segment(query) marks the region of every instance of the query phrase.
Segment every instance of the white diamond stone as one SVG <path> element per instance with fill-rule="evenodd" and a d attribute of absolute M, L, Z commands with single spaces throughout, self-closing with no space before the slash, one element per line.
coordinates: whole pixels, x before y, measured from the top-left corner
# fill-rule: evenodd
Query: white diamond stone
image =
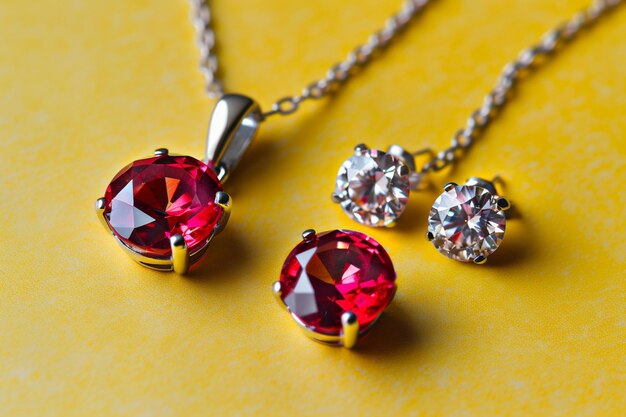
<path fill-rule="evenodd" d="M 376 149 L 358 149 L 355 154 L 343 163 L 337 175 L 335 197 L 340 203 L 344 211 L 352 218 L 362 224 L 369 226 L 388 226 L 395 222 L 405 209 L 410 191 L 409 174 L 409 169 L 399 158 Z"/>
<path fill-rule="evenodd" d="M 478 186 L 465 185 L 451 187 L 439 196 L 432 207 L 429 218 L 428 234 L 434 245 L 441 253 L 453 259 L 464 262 L 470 262 L 479 256 L 487 257 L 497 249 L 504 236 L 506 224 L 505 213 L 498 207 L 497 200 L 501 198 Z"/>

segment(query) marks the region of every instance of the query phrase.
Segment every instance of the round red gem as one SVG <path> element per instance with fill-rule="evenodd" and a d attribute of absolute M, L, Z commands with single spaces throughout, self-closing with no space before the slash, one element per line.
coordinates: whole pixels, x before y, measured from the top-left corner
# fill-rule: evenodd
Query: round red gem
<path fill-rule="evenodd" d="M 167 258 L 171 256 L 170 237 L 176 234 L 182 235 L 191 253 L 201 248 L 207 243 L 223 213 L 223 209 L 215 203 L 216 192 L 223 190 L 220 182 L 209 166 L 194 158 L 187 156 L 160 155 L 156 157 L 135 161 L 124 168 L 116 175 L 107 188 L 105 194 L 106 206 L 104 212 L 105 219 L 113 232 L 118 238 L 132 249 L 148 257 Z"/>
<path fill-rule="evenodd" d="M 342 329 L 341 317 L 344 312 L 352 312 L 356 314 L 361 330 L 367 329 L 377 318 L 389 304 L 394 294 L 396 274 L 388 254 L 378 242 L 362 233 L 346 230 L 335 230 L 318 234 L 298 244 L 288 256 L 281 272 L 281 297 L 291 313 L 304 325 L 316 332 L 331 335 L 339 335 Z"/>

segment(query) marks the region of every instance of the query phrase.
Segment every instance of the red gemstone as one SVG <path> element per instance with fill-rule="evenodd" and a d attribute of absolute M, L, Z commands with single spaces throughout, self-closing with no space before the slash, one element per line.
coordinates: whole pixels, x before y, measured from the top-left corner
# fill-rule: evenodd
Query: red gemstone
<path fill-rule="evenodd" d="M 381 245 L 373 239 L 362 233 L 346 230 L 335 230 L 318 234 L 298 244 L 288 256 L 281 272 L 281 297 L 291 313 L 303 324 L 316 332 L 331 335 L 339 335 L 342 329 L 341 317 L 344 312 L 352 312 L 356 314 L 361 330 L 365 330 L 372 324 L 388 305 L 393 297 L 396 277 L 392 263 L 387 253 Z"/>
<path fill-rule="evenodd" d="M 220 182 L 209 166 L 194 158 L 187 156 L 160 155 L 156 157 L 135 161 L 124 168 L 116 175 L 107 188 L 105 195 L 106 204 L 104 216 L 112 231 L 118 238 L 132 249 L 148 257 L 167 258 L 171 257 L 170 237 L 176 234 L 182 235 L 191 253 L 201 248 L 207 243 L 223 213 L 223 208 L 215 203 L 216 193 L 222 190 Z"/>

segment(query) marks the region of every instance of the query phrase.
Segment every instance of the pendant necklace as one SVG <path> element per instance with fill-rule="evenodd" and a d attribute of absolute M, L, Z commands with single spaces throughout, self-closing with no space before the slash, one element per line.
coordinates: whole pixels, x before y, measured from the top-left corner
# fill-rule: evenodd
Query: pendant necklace
<path fill-rule="evenodd" d="M 343 85 L 357 69 L 365 66 L 377 52 L 383 49 L 408 25 L 430 0 L 409 0 L 404 2 L 400 11 L 388 19 L 381 30 L 372 34 L 366 43 L 355 48 L 346 59 L 331 67 L 325 77 L 311 83 L 298 95 L 284 97 L 274 103 L 269 111 L 263 112 L 255 100 L 240 94 L 225 94 L 217 76 L 217 58 L 213 51 L 216 37 L 211 25 L 211 13 L 207 0 L 191 0 L 192 20 L 196 30 L 196 41 L 201 55 L 199 66 L 205 80 L 205 89 L 209 98 L 218 100 L 213 110 L 207 134 L 205 159 L 201 161 L 190 156 L 170 154 L 166 148 L 157 149 L 152 157 L 135 161 L 125 167 L 113 178 L 102 197 L 96 201 L 96 213 L 106 229 L 132 258 L 142 265 L 157 270 L 184 273 L 206 254 L 210 240 L 226 226 L 231 208 L 231 199 L 222 187 L 255 137 L 260 124 L 273 115 L 288 115 L 294 113 L 303 101 L 324 98 Z"/>
<path fill-rule="evenodd" d="M 465 127 L 455 133 L 449 147 L 435 154 L 430 148 L 413 153 L 397 145 L 391 146 L 387 152 L 369 148 L 363 144 L 355 146 L 353 155 L 346 160 L 339 170 L 336 180 L 335 190 L 331 195 L 333 202 L 338 203 L 349 217 L 364 225 L 376 227 L 393 227 L 405 209 L 410 192 L 421 188 L 426 174 L 439 171 L 455 163 L 463 156 L 507 102 L 518 81 L 592 24 L 615 7 L 622 4 L 624 0 L 597 0 L 591 6 L 575 15 L 572 19 L 547 33 L 539 43 L 522 51 L 517 59 L 505 66 L 495 87 L 485 98 L 482 106 L 473 112 L 467 120 Z M 498 248 L 504 236 L 506 221 L 504 212 L 511 207 L 510 202 L 498 194 L 496 184 L 502 180 L 498 177 L 493 181 L 472 177 L 463 186 L 452 183 L 446 184 L 443 192 L 435 202 L 430 212 L 427 237 L 442 254 L 459 261 L 481 264 Z M 421 167 L 417 167 L 416 157 L 428 156 L 429 160 Z"/>

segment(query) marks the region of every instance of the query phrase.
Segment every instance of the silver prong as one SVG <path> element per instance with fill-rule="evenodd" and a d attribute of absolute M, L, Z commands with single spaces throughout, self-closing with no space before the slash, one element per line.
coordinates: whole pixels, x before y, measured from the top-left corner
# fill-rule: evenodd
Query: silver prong
<path fill-rule="evenodd" d="M 104 211 L 107 203 L 104 197 L 97 199 L 95 203 L 95 208 L 96 214 L 98 218 L 102 225 L 108 233 L 112 233 L 108 225 L 104 216 Z"/>
<path fill-rule="evenodd" d="M 226 166 L 222 164 L 219 164 L 215 166 L 214 170 L 220 182 L 224 183 L 227 179 L 229 174 L 228 170 Z"/>
<path fill-rule="evenodd" d="M 484 264 L 487 260 L 487 258 L 483 255 L 477 255 L 473 260 L 474 263 L 480 265 Z"/>
<path fill-rule="evenodd" d="M 180 274 L 184 274 L 188 271 L 189 265 L 189 252 L 186 244 L 182 235 L 178 234 L 171 236 L 170 240 L 172 255 L 172 259 L 173 269 L 176 273 Z"/>
<path fill-rule="evenodd" d="M 331 195 L 331 198 L 332 202 L 337 203 L 341 203 L 343 200 L 337 193 L 333 192 Z"/>
<path fill-rule="evenodd" d="M 316 231 L 313 229 L 308 229 L 302 232 L 302 239 L 307 242 L 312 240 L 315 236 L 316 235 Z"/>
<path fill-rule="evenodd" d="M 359 334 L 359 326 L 358 319 L 355 313 L 351 312 L 346 312 L 342 314 L 341 319 L 343 331 L 342 334 L 342 343 L 344 347 L 349 348 L 353 348 L 356 344 Z"/>
<path fill-rule="evenodd" d="M 155 150 L 154 153 L 155 156 L 161 156 L 168 155 L 169 153 L 168 149 L 166 148 L 159 148 Z"/>
<path fill-rule="evenodd" d="M 357 155 L 358 154 L 369 149 L 367 145 L 363 144 L 359 144 L 354 147 L 354 150 Z"/>
<path fill-rule="evenodd" d="M 232 201 L 228 193 L 222 191 L 216 192 L 215 203 L 223 208 L 224 212 L 217 225 L 216 224 L 215 233 L 217 234 L 222 232 L 226 226 L 228 222 L 232 208 Z"/>
<path fill-rule="evenodd" d="M 429 232 L 426 233 L 426 236 L 429 241 L 433 241 L 434 239 L 435 238 L 433 233 L 429 231 Z"/>
<path fill-rule="evenodd" d="M 492 182 L 479 177 L 472 177 L 467 180 L 467 181 L 465 185 L 472 186 L 477 186 L 485 189 L 491 193 L 491 194 L 496 195 L 498 194 L 494 183 Z"/>
<path fill-rule="evenodd" d="M 497 204 L 498 208 L 504 211 L 506 211 L 510 209 L 511 208 L 511 204 L 509 200 L 505 198 L 501 197 L 499 199 L 498 197 Z"/>
<path fill-rule="evenodd" d="M 457 186 L 457 184 L 453 182 L 448 182 L 444 187 L 445 192 L 450 191 L 453 189 Z"/>
<path fill-rule="evenodd" d="M 281 298 L 282 296 L 282 285 L 280 281 L 275 281 L 272 285 L 272 291 L 277 301 L 281 306 L 285 307 L 285 305 Z"/>

